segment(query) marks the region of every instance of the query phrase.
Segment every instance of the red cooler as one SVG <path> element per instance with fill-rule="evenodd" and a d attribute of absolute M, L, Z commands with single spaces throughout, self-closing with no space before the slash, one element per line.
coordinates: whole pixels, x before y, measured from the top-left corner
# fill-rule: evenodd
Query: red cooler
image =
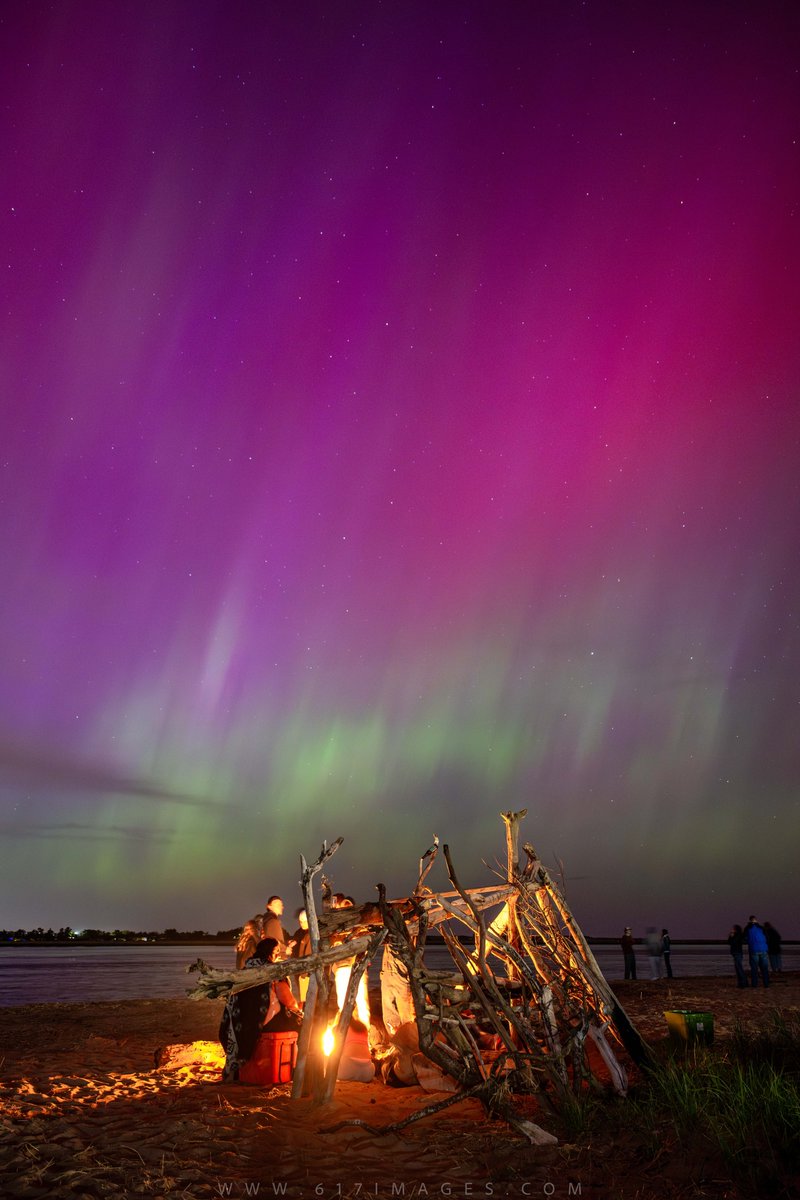
<path fill-rule="evenodd" d="M 291 1081 L 294 1067 L 297 1059 L 297 1031 L 286 1031 L 273 1033 L 262 1032 L 259 1037 L 253 1055 L 240 1069 L 239 1077 L 241 1083 L 268 1085 L 287 1083 Z"/>

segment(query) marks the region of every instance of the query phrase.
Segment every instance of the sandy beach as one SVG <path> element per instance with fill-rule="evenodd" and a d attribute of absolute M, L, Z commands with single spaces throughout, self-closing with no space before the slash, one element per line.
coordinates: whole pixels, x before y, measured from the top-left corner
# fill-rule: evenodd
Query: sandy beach
<path fill-rule="evenodd" d="M 32 1006 L 2 1009 L 0 1025 L 0 1180 L 3 1195 L 18 1197 L 195 1197 L 261 1195 L 314 1196 L 552 1196 L 674 1198 L 698 1194 L 698 1171 L 703 1195 L 730 1198 L 740 1195 L 719 1172 L 676 1152 L 654 1153 L 630 1116 L 629 1101 L 609 1099 L 606 1132 L 575 1137 L 557 1128 L 558 1146 L 530 1146 L 503 1123 L 491 1120 L 477 1101 L 466 1100 L 393 1134 L 375 1134 L 357 1126 L 326 1133 L 326 1128 L 353 1116 L 377 1127 L 398 1120 L 436 1098 L 416 1087 L 390 1088 L 380 1083 L 338 1083 L 332 1104 L 320 1108 L 309 1100 L 291 1101 L 288 1085 L 266 1088 L 220 1084 L 221 1054 L 216 1040 L 222 1002 L 189 999 Z M 766 1026 L 775 1012 L 798 1017 L 800 974 L 777 976 L 771 989 L 737 990 L 732 977 L 619 983 L 615 990 L 626 1011 L 658 1055 L 673 1053 L 663 1012 L 672 1008 L 713 1012 L 715 1037 L 712 1053 L 722 1055 L 738 1021 L 754 1029 Z M 185 1047 L 156 1067 L 156 1053 L 163 1046 Z"/>

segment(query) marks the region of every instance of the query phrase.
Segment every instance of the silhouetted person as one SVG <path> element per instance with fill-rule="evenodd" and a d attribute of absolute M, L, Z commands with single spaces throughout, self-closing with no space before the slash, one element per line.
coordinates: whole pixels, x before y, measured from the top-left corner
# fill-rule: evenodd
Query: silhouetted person
<path fill-rule="evenodd" d="M 727 940 L 733 961 L 737 979 L 737 987 L 742 988 L 748 988 L 748 982 L 743 966 L 743 951 L 746 938 L 742 926 L 734 923 L 728 936 Z"/>
<path fill-rule="evenodd" d="M 673 978 L 673 971 L 671 965 L 671 940 L 667 929 L 663 928 L 661 936 L 661 948 L 664 966 L 665 971 L 667 978 Z"/>
<path fill-rule="evenodd" d="M 782 957 L 781 953 L 782 941 L 781 935 L 770 922 L 765 922 L 763 928 L 767 943 L 769 962 L 771 971 L 780 973 L 782 969 Z"/>
<path fill-rule="evenodd" d="M 624 962 L 624 979 L 636 980 L 636 962 L 634 950 L 634 940 L 632 934 L 631 927 L 626 927 L 620 940 L 620 944 L 623 952 Z"/>

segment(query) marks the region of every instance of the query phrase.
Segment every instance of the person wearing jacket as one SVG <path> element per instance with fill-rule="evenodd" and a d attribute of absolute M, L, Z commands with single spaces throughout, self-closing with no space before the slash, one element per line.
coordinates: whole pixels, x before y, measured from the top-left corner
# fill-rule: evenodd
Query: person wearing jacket
<path fill-rule="evenodd" d="M 751 984 L 754 988 L 758 986 L 759 972 L 764 987 L 769 987 L 770 983 L 768 959 L 768 946 L 766 936 L 763 928 L 754 915 L 751 915 L 745 930 L 748 946 L 751 977 Z"/>
<path fill-rule="evenodd" d="M 624 963 L 624 979 L 636 980 L 636 962 L 634 948 L 634 939 L 632 935 L 631 927 L 625 927 L 624 933 L 620 939 L 620 945 L 623 951 Z"/>
<path fill-rule="evenodd" d="M 302 1009 L 285 978 L 257 985 L 228 996 L 219 1029 L 219 1039 L 227 1056 L 222 1078 L 224 1082 L 236 1082 L 239 1078 L 241 1069 L 253 1055 L 261 1032 L 275 1032 L 298 1031 Z M 246 963 L 246 969 L 262 967 L 280 959 L 277 941 L 271 937 L 260 940 L 253 955 Z"/>
<path fill-rule="evenodd" d="M 262 916 L 262 939 L 272 938 L 279 944 L 278 958 L 285 958 L 290 956 L 289 940 L 282 923 L 282 918 L 284 911 L 284 904 L 282 898 L 277 895 L 271 895 L 267 903 L 267 907 Z"/>

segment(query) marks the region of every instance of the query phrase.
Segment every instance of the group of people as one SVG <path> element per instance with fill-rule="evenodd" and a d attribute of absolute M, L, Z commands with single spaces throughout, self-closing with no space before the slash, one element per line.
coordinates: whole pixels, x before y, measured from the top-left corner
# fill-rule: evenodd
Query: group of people
<path fill-rule="evenodd" d="M 660 979 L 664 974 L 668 978 L 673 978 L 673 971 L 671 961 L 671 939 L 667 929 L 663 927 L 660 936 L 654 926 L 649 926 L 646 931 L 645 942 L 652 980 Z M 626 926 L 620 941 L 624 962 L 624 979 L 637 980 L 637 970 L 634 946 L 635 942 L 630 925 Z"/>
<path fill-rule="evenodd" d="M 770 922 L 761 923 L 752 914 L 744 928 L 739 924 L 733 925 L 727 939 L 739 987 L 758 987 L 759 979 L 765 988 L 770 984 L 770 972 L 780 973 L 782 968 L 781 946 L 782 942 L 781 935 Z M 651 979 L 674 978 L 671 962 L 671 939 L 668 931 L 665 927 L 659 935 L 653 926 L 647 929 L 644 940 L 650 967 Z M 630 925 L 626 926 L 620 942 L 624 958 L 624 979 L 637 980 L 637 966 L 634 948 L 635 942 Z M 744 949 L 748 950 L 750 977 L 749 982 L 743 963 Z"/>
<path fill-rule="evenodd" d="M 288 935 L 283 925 L 284 903 L 280 896 L 272 895 L 268 900 L 265 911 L 250 918 L 243 926 L 236 948 L 236 970 L 242 970 L 253 955 L 260 941 L 266 938 L 273 938 L 281 949 L 278 957 L 300 956 L 309 952 L 309 949 L 299 950 L 308 937 L 308 919 L 304 908 L 296 909 L 298 928 L 292 935 Z"/>
<path fill-rule="evenodd" d="M 294 977 L 291 985 L 283 978 L 231 994 L 226 1004 L 219 1030 L 219 1039 L 227 1055 L 222 1079 L 231 1083 L 242 1078 L 246 1064 L 254 1060 L 261 1035 L 298 1031 L 302 1018 L 302 1005 L 307 987 L 307 977 Z M 282 922 L 285 904 L 279 895 L 271 895 L 264 911 L 249 919 L 243 927 L 236 946 L 236 969 L 258 968 L 292 957 L 303 957 L 311 952 L 306 909 L 297 909 L 298 929 L 288 936 Z"/>
<path fill-rule="evenodd" d="M 770 922 L 760 923 L 754 915 L 750 915 L 747 925 L 743 928 L 739 923 L 733 925 L 727 939 L 734 966 L 738 987 L 743 988 L 750 986 L 757 987 L 760 979 L 764 987 L 770 987 L 770 970 L 775 973 L 780 973 L 782 969 L 782 937 Z M 745 945 L 748 951 L 750 974 L 749 983 L 743 964 L 743 958 Z"/>
<path fill-rule="evenodd" d="M 223 1081 L 260 1082 L 250 1077 L 250 1064 L 258 1060 L 259 1039 L 299 1030 L 309 982 L 307 974 L 293 974 L 290 981 L 280 979 L 233 993 L 228 997 L 218 1035 L 226 1054 Z M 290 936 L 283 926 L 284 903 L 279 895 L 271 895 L 264 911 L 249 919 L 243 927 L 236 946 L 236 970 L 258 968 L 287 959 L 308 957 L 312 953 L 307 913 L 303 907 L 296 911 L 298 927 Z M 348 958 L 333 965 L 337 1009 L 343 1007 L 354 959 Z M 363 1026 L 365 1039 L 370 1020 L 367 977 L 365 972 L 360 978 L 355 1001 L 357 1020 Z M 330 898 L 331 909 L 353 908 L 356 904 L 352 897 L 337 892 Z"/>

